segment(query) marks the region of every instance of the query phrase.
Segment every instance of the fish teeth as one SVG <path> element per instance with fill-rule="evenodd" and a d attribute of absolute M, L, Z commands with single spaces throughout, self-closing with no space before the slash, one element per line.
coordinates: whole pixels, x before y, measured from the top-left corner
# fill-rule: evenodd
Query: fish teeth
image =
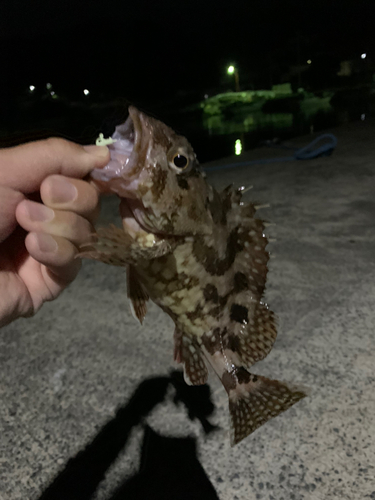
<path fill-rule="evenodd" d="M 241 194 L 244 194 L 250 190 L 253 189 L 253 185 L 251 185 L 245 188 L 244 186 L 243 186 L 239 188 L 239 191 L 241 191 Z"/>
<path fill-rule="evenodd" d="M 269 204 L 262 204 L 258 205 L 255 205 L 255 209 L 258 210 L 264 208 L 270 208 L 271 205 Z"/>

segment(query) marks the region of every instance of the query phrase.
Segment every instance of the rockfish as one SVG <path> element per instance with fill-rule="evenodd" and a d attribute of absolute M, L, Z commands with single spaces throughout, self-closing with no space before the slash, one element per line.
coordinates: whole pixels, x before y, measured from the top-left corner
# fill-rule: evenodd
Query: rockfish
<path fill-rule="evenodd" d="M 220 194 L 207 182 L 189 142 L 159 121 L 130 106 L 128 120 L 116 128 L 111 146 L 111 161 L 106 167 L 92 171 L 92 177 L 103 191 L 115 193 L 120 197 L 120 210 L 123 228 L 111 227 L 98 230 L 95 242 L 85 245 L 80 256 L 127 268 L 128 293 L 133 312 L 141 323 L 146 313 L 146 303 L 150 298 L 165 311 L 175 323 L 174 342 L 174 359 L 183 365 L 187 384 L 198 385 L 206 383 L 208 375 L 207 363 L 212 366 L 228 394 L 231 420 L 231 444 L 236 444 L 268 420 L 286 410 L 306 395 L 303 389 L 250 373 L 250 367 L 269 353 L 276 339 L 276 327 L 274 315 L 263 300 L 269 256 L 263 221 L 255 217 L 255 204 L 241 202 L 243 188 L 226 187 Z"/>

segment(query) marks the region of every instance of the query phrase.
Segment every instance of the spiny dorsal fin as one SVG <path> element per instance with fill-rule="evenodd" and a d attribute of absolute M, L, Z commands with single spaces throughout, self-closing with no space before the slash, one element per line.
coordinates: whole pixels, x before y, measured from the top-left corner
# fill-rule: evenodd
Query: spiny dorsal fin
<path fill-rule="evenodd" d="M 136 271 L 133 266 L 129 265 L 127 271 L 127 290 L 128 298 L 130 299 L 131 311 L 134 317 L 142 324 L 145 316 L 147 312 L 147 301 L 149 300 L 149 296 L 147 292 L 143 286 L 140 282 L 138 277 Z"/>
<path fill-rule="evenodd" d="M 231 184 L 224 188 L 223 191 L 220 193 L 220 197 L 223 204 L 223 206 L 225 210 L 229 210 L 231 208 L 232 204 L 237 204 L 241 201 L 242 193 L 240 189 L 235 188 L 233 184 Z"/>

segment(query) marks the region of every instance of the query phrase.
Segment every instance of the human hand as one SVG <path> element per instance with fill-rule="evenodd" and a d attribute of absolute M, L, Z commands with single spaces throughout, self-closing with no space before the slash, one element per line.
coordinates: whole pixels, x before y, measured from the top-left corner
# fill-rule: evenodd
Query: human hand
<path fill-rule="evenodd" d="M 31 316 L 37 312 L 44 302 L 55 299 L 76 276 L 82 262 L 74 257 L 78 251 L 78 246 L 90 240 L 93 230 L 92 224 L 99 213 L 99 194 L 97 188 L 82 179 L 93 169 L 103 167 L 109 160 L 109 149 L 104 146 L 82 146 L 62 139 L 53 138 L 34 142 L 11 148 L 0 149 L 0 327 L 19 317 Z"/>

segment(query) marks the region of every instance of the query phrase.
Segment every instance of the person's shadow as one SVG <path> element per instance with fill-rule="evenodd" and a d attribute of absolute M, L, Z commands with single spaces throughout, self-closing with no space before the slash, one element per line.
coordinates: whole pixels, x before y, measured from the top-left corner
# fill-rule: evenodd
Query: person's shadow
<path fill-rule="evenodd" d="M 175 371 L 167 377 L 157 377 L 142 381 L 127 404 L 118 410 L 115 417 L 104 426 L 90 444 L 68 461 L 65 467 L 41 495 L 39 500 L 90 500 L 111 464 L 115 461 L 120 452 L 126 445 L 131 429 L 136 425 L 140 424 L 156 405 L 164 401 L 170 383 L 175 389 L 174 404 L 181 402 L 187 407 L 190 420 L 196 418 L 201 422 L 205 432 L 209 433 L 216 429 L 206 418 L 213 413 L 214 407 L 210 399 L 210 390 L 208 386 L 191 387 L 186 385 L 181 372 Z M 147 425 L 143 425 L 144 435 L 141 453 L 140 471 L 132 477 L 126 479 L 109 500 L 219 500 L 215 491 L 197 457 L 195 439 L 190 437 L 182 438 L 160 436 Z"/>

